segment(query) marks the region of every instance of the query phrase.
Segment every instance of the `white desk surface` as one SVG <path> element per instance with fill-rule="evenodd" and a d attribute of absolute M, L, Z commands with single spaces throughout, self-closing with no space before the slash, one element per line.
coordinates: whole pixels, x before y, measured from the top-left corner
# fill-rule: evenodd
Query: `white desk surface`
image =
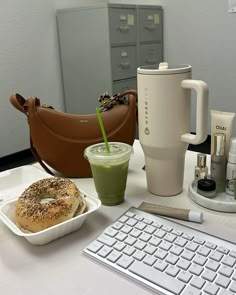
<path fill-rule="evenodd" d="M 43 246 L 38 246 L 32 245 L 22 237 L 15 236 L 0 220 L 0 294 L 19 295 L 45 295 L 49 294 L 66 295 L 64 294 L 88 295 L 101 294 L 106 295 L 110 294 L 115 295 L 125 294 L 134 295 L 141 295 L 154 294 L 149 291 L 119 274 L 90 259 L 82 254 L 82 249 L 100 233 L 107 226 L 131 206 L 139 206 L 142 201 L 152 202 L 157 204 L 180 208 L 186 208 L 198 211 L 202 211 L 204 215 L 204 221 L 201 225 L 183 221 L 181 222 L 186 224 L 236 242 L 235 232 L 236 224 L 235 213 L 222 213 L 203 208 L 193 202 L 189 197 L 187 193 L 188 187 L 192 180 L 196 163 L 196 153 L 187 151 L 185 162 L 185 171 L 184 188 L 182 193 L 176 196 L 168 197 L 161 197 L 148 193 L 146 187 L 146 180 L 145 173 L 142 169 L 144 162 L 144 156 L 138 140 L 134 143 L 134 154 L 131 159 L 130 162 L 126 193 L 126 199 L 124 203 L 120 205 L 112 207 L 102 206 L 95 212 L 88 217 L 81 229 Z M 77 185 L 82 189 L 97 197 L 92 177 L 89 179 L 74 179 Z"/>

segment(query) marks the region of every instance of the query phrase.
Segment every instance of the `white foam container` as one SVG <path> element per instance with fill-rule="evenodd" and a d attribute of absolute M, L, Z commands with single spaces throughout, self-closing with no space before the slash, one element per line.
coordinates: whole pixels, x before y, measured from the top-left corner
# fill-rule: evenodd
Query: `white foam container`
<path fill-rule="evenodd" d="M 30 165 L 26 165 L 24 166 L 23 166 L 7 170 L 0 172 L 0 201 L 8 200 L 17 197 L 30 185 L 34 182 L 41 179 L 49 177 L 51 177 L 51 175 L 36 167 Z"/>
<path fill-rule="evenodd" d="M 26 165 L 21 167 L 8 170 L 0 173 L 0 196 L 5 200 L 0 203 L 0 219 L 13 233 L 26 239 L 32 244 L 37 245 L 43 245 L 48 243 L 56 239 L 74 231 L 79 229 L 82 225 L 88 216 L 90 214 L 95 211 L 99 208 L 101 204 L 100 200 L 89 195 L 80 189 L 81 194 L 85 198 L 87 205 L 87 211 L 84 213 L 71 219 L 36 233 L 26 233 L 22 231 L 17 227 L 15 217 L 15 207 L 16 201 L 21 193 L 31 184 L 36 181 L 48 177 L 52 176 L 48 174 L 35 167 Z"/>

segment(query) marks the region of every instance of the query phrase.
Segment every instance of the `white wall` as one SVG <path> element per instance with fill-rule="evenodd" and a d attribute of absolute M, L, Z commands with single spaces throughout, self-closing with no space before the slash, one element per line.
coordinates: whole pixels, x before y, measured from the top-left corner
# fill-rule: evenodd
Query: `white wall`
<path fill-rule="evenodd" d="M 203 80 L 209 85 L 209 109 L 231 112 L 236 112 L 236 35 L 235 31 L 236 27 L 236 13 L 228 13 L 228 0 L 217 1 L 213 0 L 180 0 L 176 1 L 170 0 L 162 0 L 161 2 L 164 9 L 164 46 L 165 60 L 172 64 L 191 64 L 193 68 L 193 78 Z M 192 122 L 193 131 L 195 131 L 195 118 Z M 236 121 L 235 119 L 234 130 L 234 136 L 236 136 Z M 208 127 L 210 133 L 210 124 Z"/>
<path fill-rule="evenodd" d="M 28 126 L 24 115 L 11 106 L 9 99 L 10 94 L 17 92 L 26 97 L 33 95 L 40 97 L 43 101 L 51 104 L 58 108 L 63 109 L 64 106 L 62 92 L 57 40 L 55 14 L 52 2 L 48 0 L 41 0 L 39 1 L 25 0 L 18 1 L 10 0 L 1 1 L 0 8 L 0 136 L 1 140 L 0 145 L 0 157 L 28 148 L 29 146 Z"/>
<path fill-rule="evenodd" d="M 39 97 L 43 103 L 52 104 L 56 109 L 64 110 L 64 105 L 60 67 L 56 23 L 56 9 L 95 3 L 102 1 L 44 0 L 37 1 L 27 0 L 16 1 L 14 0 L 2 0 L 0 4 L 0 139 L 0 158 L 7 155 L 29 148 L 29 131 L 25 116 L 14 108 L 9 101 L 9 96 L 13 93 L 17 92 L 26 97 L 33 95 Z"/>

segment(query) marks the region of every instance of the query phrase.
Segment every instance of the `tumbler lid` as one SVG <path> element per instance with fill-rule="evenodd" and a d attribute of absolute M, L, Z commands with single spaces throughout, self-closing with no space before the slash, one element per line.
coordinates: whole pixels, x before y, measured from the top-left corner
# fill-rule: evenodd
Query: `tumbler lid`
<path fill-rule="evenodd" d="M 192 65 L 170 65 L 166 62 L 162 62 L 159 64 L 142 66 L 137 69 L 138 74 L 155 75 L 166 75 L 184 73 L 191 72 L 192 67 L 190 66 Z"/>

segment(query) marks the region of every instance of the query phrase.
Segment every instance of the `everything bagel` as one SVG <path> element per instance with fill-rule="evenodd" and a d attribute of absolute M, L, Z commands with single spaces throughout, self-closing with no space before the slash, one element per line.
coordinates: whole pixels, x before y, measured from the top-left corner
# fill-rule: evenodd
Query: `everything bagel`
<path fill-rule="evenodd" d="M 36 232 L 40 231 L 65 221 L 83 213 L 86 209 L 86 203 L 79 190 L 71 180 L 60 177 L 50 177 L 38 181 L 29 186 L 18 199 L 16 203 L 16 221 L 18 225 L 23 231 Z"/>

